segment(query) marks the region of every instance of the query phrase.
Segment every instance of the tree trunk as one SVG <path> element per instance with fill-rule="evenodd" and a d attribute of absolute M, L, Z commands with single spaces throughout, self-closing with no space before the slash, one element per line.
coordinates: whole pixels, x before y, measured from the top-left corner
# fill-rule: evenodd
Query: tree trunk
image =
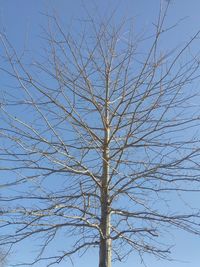
<path fill-rule="evenodd" d="M 101 230 L 100 240 L 99 255 L 99 267 L 111 267 L 112 250 L 111 237 L 110 239 L 111 225 L 110 203 L 109 188 L 110 176 L 109 151 L 110 132 L 109 111 L 109 73 L 110 71 L 108 67 L 106 75 L 106 86 L 105 109 L 105 119 L 104 123 L 105 123 L 104 133 L 105 133 L 104 137 L 103 154 L 102 156 L 103 162 L 102 161 L 103 166 L 101 186 L 101 222 L 100 226 Z"/>
<path fill-rule="evenodd" d="M 112 252 L 111 244 L 111 240 L 110 236 L 111 226 L 110 204 L 109 189 L 109 181 L 110 177 L 109 174 L 109 149 L 108 145 L 109 133 L 109 126 L 106 131 L 105 142 L 103 152 L 103 170 L 102 177 L 101 198 L 101 226 L 100 224 L 101 229 L 99 259 L 99 267 L 111 267 L 111 250 Z"/>
<path fill-rule="evenodd" d="M 107 190 L 105 189 L 106 190 L 102 190 L 102 198 L 101 217 L 101 229 L 102 233 L 100 239 L 99 263 L 99 267 L 111 267 L 111 249 L 110 228 L 110 220 L 109 201 L 109 196 Z"/>
<path fill-rule="evenodd" d="M 110 169 L 109 162 L 109 144 L 108 146 L 109 141 L 110 131 L 109 127 L 106 127 L 104 143 L 103 152 L 103 171 L 102 175 L 101 194 L 101 226 L 100 224 L 101 230 L 100 242 L 99 255 L 99 267 L 111 267 L 111 257 L 112 251 L 110 234 L 111 226 L 110 204 L 109 187 L 109 182 L 110 178 L 109 171 L 110 173 L 109 167 Z"/>

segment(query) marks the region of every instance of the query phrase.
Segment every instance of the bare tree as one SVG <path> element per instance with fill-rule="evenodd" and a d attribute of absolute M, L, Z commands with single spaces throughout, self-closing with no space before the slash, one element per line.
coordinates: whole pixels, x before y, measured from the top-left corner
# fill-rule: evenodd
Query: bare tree
<path fill-rule="evenodd" d="M 166 14 L 161 12 L 153 34 L 149 38 L 131 33 L 131 26 L 127 31 L 127 24 L 123 23 L 116 27 L 111 18 L 100 24 L 90 18 L 85 23 L 85 31 L 81 34 L 66 33 L 56 18 L 49 18 L 51 26 L 43 35 L 47 43 L 43 56 L 29 64 L 25 60 L 24 55 L 19 55 L 3 33 L 0 38 L 5 52 L 1 69 L 9 78 L 12 88 L 2 90 L 1 99 L 0 127 L 1 183 L 1 227 L 4 231 L 0 238 L 0 245 L 11 247 L 27 239 L 36 241 L 40 246 L 32 261 L 26 264 L 32 265 L 44 261 L 46 266 L 57 264 L 77 253 L 81 254 L 94 247 L 99 248 L 99 267 L 111 267 L 111 260 L 122 260 L 133 251 L 137 251 L 142 258 L 146 252 L 162 258 L 167 258 L 171 248 L 165 244 L 163 235 L 169 231 L 169 227 L 177 228 L 200 235 L 198 209 L 186 203 L 188 193 L 199 191 L 199 142 L 197 133 L 200 116 L 195 104 L 197 97 L 193 83 L 198 76 L 199 66 L 199 58 L 189 53 L 198 33 L 179 50 L 163 53 L 159 41 L 169 31 L 163 27 Z M 67 242 L 62 245 L 57 243 L 64 238 Z"/>

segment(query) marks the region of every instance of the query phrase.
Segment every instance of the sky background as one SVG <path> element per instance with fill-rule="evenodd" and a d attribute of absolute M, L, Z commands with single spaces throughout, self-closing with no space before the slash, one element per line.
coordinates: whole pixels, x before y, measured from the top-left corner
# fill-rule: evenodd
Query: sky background
<path fill-rule="evenodd" d="M 140 31 L 152 26 L 156 19 L 159 10 L 160 0 L 101 0 L 97 1 L 89 0 L 82 1 L 78 0 L 51 0 L 47 1 L 41 0 L 0 0 L 0 26 L 1 30 L 5 30 L 9 40 L 16 48 L 20 52 L 25 47 L 29 49 L 30 53 L 35 54 L 39 54 L 41 50 L 43 41 L 41 39 L 43 29 L 47 24 L 45 14 L 55 12 L 62 20 L 66 26 L 82 18 L 84 11 L 84 6 L 93 15 L 97 14 L 104 16 L 116 8 L 116 19 L 119 20 L 123 17 L 127 18 L 134 18 L 136 31 Z M 166 25 L 172 26 L 178 23 L 176 27 L 171 30 L 169 41 L 165 44 L 166 48 L 176 46 L 190 39 L 195 32 L 200 29 L 200 15 L 199 17 L 200 4 L 200 0 L 175 0 L 171 2 L 167 18 Z M 177 261 L 168 262 L 157 260 L 148 256 L 145 262 L 148 267 L 199 267 L 200 257 L 200 237 L 180 232 L 174 232 L 171 238 L 175 246 L 172 250 L 172 255 Z M 75 266 L 81 266 L 85 267 L 98 265 L 98 254 L 92 251 L 81 259 L 75 258 Z M 125 263 L 114 263 L 112 267 L 138 267 L 143 266 L 137 256 L 133 254 Z M 13 259 L 21 259 L 22 255 L 27 257 L 33 247 L 27 240 L 26 247 L 21 248 L 20 253 L 11 255 L 8 265 L 10 267 Z M 191 202 L 200 203 L 200 196 L 196 195 L 191 195 Z M 68 266 L 68 264 L 64 263 L 59 265 L 61 267 Z M 196 48 L 198 50 L 198 42 Z"/>

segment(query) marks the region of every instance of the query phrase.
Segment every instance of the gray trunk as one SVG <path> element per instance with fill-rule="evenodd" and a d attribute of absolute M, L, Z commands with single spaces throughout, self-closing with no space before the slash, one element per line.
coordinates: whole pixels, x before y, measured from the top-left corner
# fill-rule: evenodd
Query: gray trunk
<path fill-rule="evenodd" d="M 106 142 L 104 146 L 103 161 L 103 169 L 102 178 L 101 199 L 101 232 L 100 241 L 99 262 L 99 267 L 111 267 L 111 240 L 110 236 L 111 224 L 110 205 L 109 190 L 109 150 L 107 145 Z M 108 130 L 106 135 L 109 136 L 109 130 Z"/>
<path fill-rule="evenodd" d="M 111 239 L 107 238 L 101 238 L 100 243 L 99 261 L 99 267 L 111 267 Z M 109 229 L 106 230 L 109 231 Z"/>
<path fill-rule="evenodd" d="M 109 110 L 109 68 L 106 75 L 106 87 L 105 110 L 105 129 L 104 127 L 105 133 L 104 139 L 103 154 L 103 163 L 102 161 L 103 167 L 102 175 L 101 194 L 101 226 L 100 224 L 101 230 L 100 240 L 99 255 L 99 267 L 111 267 L 112 249 L 111 239 L 110 236 L 111 226 L 110 203 L 110 197 L 109 186 L 110 178 L 109 149 L 110 133 Z"/>
<path fill-rule="evenodd" d="M 105 192 L 102 192 L 102 198 L 101 217 L 101 228 L 102 234 L 100 238 L 100 242 L 99 261 L 99 267 L 111 267 L 111 252 L 112 248 L 111 248 L 110 229 L 110 220 L 109 201 L 108 194 L 107 190 L 102 190 Z"/>

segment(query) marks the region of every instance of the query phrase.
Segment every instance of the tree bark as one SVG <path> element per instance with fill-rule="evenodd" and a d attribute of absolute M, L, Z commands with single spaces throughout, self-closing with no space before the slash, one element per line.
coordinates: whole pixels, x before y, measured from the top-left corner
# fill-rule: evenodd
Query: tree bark
<path fill-rule="evenodd" d="M 102 233 L 100 239 L 100 243 L 99 260 L 99 267 L 111 267 L 111 248 L 110 229 L 110 219 L 109 206 L 106 202 L 106 201 L 103 201 L 102 206 L 102 210 L 101 208 L 102 213 L 101 222 L 101 229 Z M 106 195 L 105 198 L 104 200 L 106 199 Z"/>
<path fill-rule="evenodd" d="M 102 182 L 101 197 L 101 232 L 100 241 L 99 262 L 99 267 L 111 267 L 111 240 L 110 236 L 111 224 L 110 207 L 109 190 L 109 162 L 108 155 L 109 151 L 106 147 L 104 151 L 104 156 L 103 158 L 104 162 Z"/>
<path fill-rule="evenodd" d="M 109 155 L 110 128 L 109 117 L 109 68 L 106 75 L 106 86 L 105 109 L 105 130 L 104 128 L 105 133 L 104 137 L 103 154 L 103 169 L 102 173 L 101 196 L 101 226 L 100 224 L 101 232 L 100 238 L 99 259 L 99 267 L 111 267 L 112 257 L 112 244 L 110 236 L 111 228 L 110 202 L 109 189 L 110 172 Z"/>

